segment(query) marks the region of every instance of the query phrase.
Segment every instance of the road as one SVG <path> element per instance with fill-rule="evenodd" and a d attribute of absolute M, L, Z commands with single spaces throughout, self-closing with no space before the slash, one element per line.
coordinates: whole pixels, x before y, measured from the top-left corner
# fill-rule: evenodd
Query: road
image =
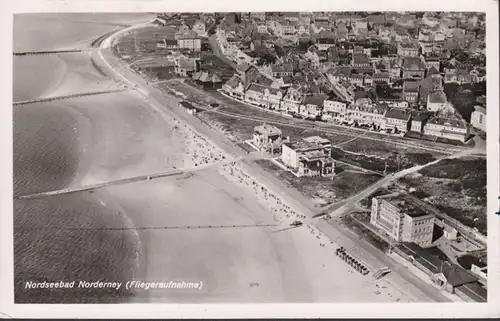
<path fill-rule="evenodd" d="M 340 202 L 334 203 L 321 208 L 321 212 L 325 213 L 333 207 L 337 209 L 327 214 L 333 217 L 342 215 L 353 210 L 358 202 L 374 193 L 378 189 L 388 186 L 395 181 L 405 176 L 416 172 L 428 166 L 433 165 L 445 159 L 457 158 L 480 154 L 485 152 L 479 148 L 475 148 L 459 152 L 430 162 L 422 165 L 418 165 L 386 176 L 360 192 L 359 193 Z"/>
<path fill-rule="evenodd" d="M 247 153 L 233 144 L 227 137 L 202 123 L 199 119 L 188 114 L 178 105 L 178 100 L 165 94 L 153 86 L 129 69 L 116 57 L 111 53 L 110 46 L 115 35 L 103 41 L 96 58 L 96 63 L 100 64 L 102 69 L 119 81 L 134 87 L 138 87 L 146 100 L 150 103 L 151 107 L 170 114 L 180 120 L 191 126 L 197 133 L 213 143 L 220 148 L 235 157 L 243 157 Z M 264 170 L 259 166 L 247 159 L 242 159 L 240 164 L 243 171 L 258 181 L 278 197 L 298 212 L 312 218 L 317 212 L 309 199 L 296 190 L 288 187 L 285 183 Z M 401 278 L 407 284 L 416 285 L 420 290 L 425 289 L 427 300 L 448 301 L 437 289 L 417 278 L 408 271 L 398 267 L 393 262 L 395 277 Z M 368 249 L 366 256 L 376 257 L 375 261 L 381 261 L 383 265 L 389 265 L 391 261 L 385 254 L 375 251 L 363 240 L 355 239 L 351 241 L 358 247 Z M 332 240 L 337 239 L 343 233 L 342 228 L 328 228 L 324 226 L 319 229 Z M 381 183 L 370 187 L 349 200 L 352 201 L 363 196 L 367 196 L 379 187 L 391 181 L 395 178 L 389 178 Z M 401 171 L 398 177 L 404 176 L 407 172 Z M 323 224 L 324 220 L 315 220 L 317 224 Z M 340 207 L 338 211 L 345 210 L 345 205 Z"/>

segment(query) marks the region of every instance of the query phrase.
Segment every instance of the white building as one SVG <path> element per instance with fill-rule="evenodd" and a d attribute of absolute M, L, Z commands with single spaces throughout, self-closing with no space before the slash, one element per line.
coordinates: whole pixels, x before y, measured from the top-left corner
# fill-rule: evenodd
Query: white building
<path fill-rule="evenodd" d="M 419 208 L 419 206 L 413 202 L 413 200 L 405 195 L 399 194 L 390 194 L 372 198 L 372 203 L 370 223 L 377 227 L 394 240 L 400 242 L 412 242 L 422 246 L 428 246 L 432 244 L 432 240 L 434 223 L 434 215 L 426 212 Z"/>
<path fill-rule="evenodd" d="M 486 110 L 484 107 L 478 106 L 474 106 L 475 110 L 472 112 L 471 117 L 471 125 L 475 128 L 480 130 L 486 132 Z"/>

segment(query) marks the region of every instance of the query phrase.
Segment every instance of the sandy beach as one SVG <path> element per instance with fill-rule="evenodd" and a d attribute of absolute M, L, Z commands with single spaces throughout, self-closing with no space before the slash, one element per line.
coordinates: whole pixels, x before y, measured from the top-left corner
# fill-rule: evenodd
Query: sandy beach
<path fill-rule="evenodd" d="M 334 254 L 335 246 L 308 226 L 276 232 L 277 227 L 231 227 L 237 225 L 281 224 L 283 228 L 300 215 L 245 174 L 238 164 L 195 173 L 108 188 L 91 193 L 86 192 L 30 201 L 15 201 L 16 302 L 263 302 L 347 302 L 408 301 L 412 300 L 381 281 L 375 281 L 354 271 Z M 15 193 L 20 194 L 77 186 L 160 172 L 170 168 L 191 167 L 231 158 L 181 122 L 150 106 L 134 90 L 119 93 L 14 107 L 14 143 Z M 70 279 L 125 281 L 134 279 L 157 282 L 173 280 L 202 281 L 205 285 L 202 291 L 156 290 L 129 292 L 89 292 L 67 293 L 44 291 L 44 295 L 23 289 L 23 283 L 34 278 L 51 280 Z M 83 53 L 58 57 L 67 65 L 54 75 L 60 85 L 52 89 L 34 90 L 32 95 L 59 95 L 96 90 L 107 90 L 114 85 L 95 69 Z M 88 17 L 71 17 L 57 22 L 64 29 L 64 24 L 78 18 L 77 25 L 91 21 Z M 72 38 L 85 40 L 88 34 L 78 35 L 78 27 L 68 33 Z M 227 226 L 222 228 L 205 228 L 209 225 Z M 115 228 L 119 231 L 103 231 L 102 228 Z M 101 25 L 103 34 L 109 25 Z"/>

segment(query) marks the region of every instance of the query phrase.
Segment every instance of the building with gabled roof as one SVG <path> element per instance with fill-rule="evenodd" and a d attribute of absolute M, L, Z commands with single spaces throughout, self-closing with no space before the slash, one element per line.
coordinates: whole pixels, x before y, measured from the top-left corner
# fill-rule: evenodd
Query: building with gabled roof
<path fill-rule="evenodd" d="M 463 120 L 457 119 L 448 118 L 439 116 L 436 116 L 428 120 L 424 127 L 424 134 L 441 138 L 449 139 L 464 142 L 468 139 L 469 133 L 469 127 Z"/>
<path fill-rule="evenodd" d="M 388 109 L 384 115 L 386 121 L 385 128 L 388 129 L 394 130 L 400 133 L 405 133 L 409 130 L 410 124 L 411 114 L 399 109 L 392 108 L 394 109 Z"/>

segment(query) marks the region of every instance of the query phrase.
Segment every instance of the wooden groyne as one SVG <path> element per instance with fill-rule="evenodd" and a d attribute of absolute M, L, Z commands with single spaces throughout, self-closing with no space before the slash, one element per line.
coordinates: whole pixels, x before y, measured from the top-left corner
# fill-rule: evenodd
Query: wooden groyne
<path fill-rule="evenodd" d="M 36 51 L 18 52 L 14 52 L 13 55 L 15 56 L 19 56 L 38 55 L 49 55 L 56 54 L 75 53 L 76 53 L 88 51 L 91 49 L 69 49 L 67 50 L 61 50 L 41 51 Z"/>
<path fill-rule="evenodd" d="M 40 103 L 53 101 L 78 98 L 87 96 L 100 95 L 112 93 L 122 92 L 128 90 L 128 89 L 124 88 L 126 89 L 119 89 L 103 91 L 90 92 L 86 93 L 82 93 L 69 95 L 52 97 L 43 98 L 32 100 L 23 101 L 19 101 L 13 102 L 14 106 L 30 104 Z"/>
<path fill-rule="evenodd" d="M 132 177 L 110 181 L 78 187 L 71 187 L 58 190 L 35 193 L 27 195 L 15 196 L 14 199 L 24 200 L 35 199 L 52 196 L 88 191 L 92 191 L 97 189 L 111 186 L 128 184 L 136 182 L 150 180 L 167 177 L 179 175 L 186 173 L 201 171 L 237 162 L 243 159 L 243 157 L 238 157 L 238 158 L 212 163 L 202 165 L 191 168 L 171 169 L 161 173 L 150 174 Z M 248 159 L 259 159 L 249 155 Z"/>

